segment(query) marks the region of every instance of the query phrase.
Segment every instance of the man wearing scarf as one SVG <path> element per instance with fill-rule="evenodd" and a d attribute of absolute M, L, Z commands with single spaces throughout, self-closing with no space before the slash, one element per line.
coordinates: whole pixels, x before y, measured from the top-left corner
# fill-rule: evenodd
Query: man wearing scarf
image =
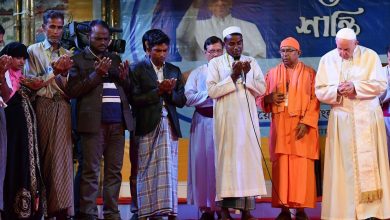
<path fill-rule="evenodd" d="M 323 195 L 321 219 L 361 219 L 374 218 L 385 219 L 390 218 L 390 177 L 384 120 L 378 96 L 386 90 L 387 80 L 377 53 L 370 49 L 359 45 L 353 30 L 348 28 L 342 28 L 336 35 L 336 42 L 337 48 L 324 55 L 320 61 L 316 77 L 315 88 L 316 96 L 320 101 L 330 105 L 331 109 L 328 124 L 325 154 Z"/>
<path fill-rule="evenodd" d="M 289 36 L 280 43 L 280 51 L 282 62 L 268 72 L 266 79 L 267 89 L 265 94 L 257 99 L 257 102 L 266 113 L 272 113 L 272 117 L 270 131 L 270 154 L 272 165 L 272 176 L 275 189 L 272 192 L 272 206 L 282 208 L 281 212 L 277 219 L 292 219 L 288 208 L 297 208 L 296 217 L 302 219 L 308 219 L 303 208 L 314 208 L 316 200 L 316 185 L 314 167 L 314 162 L 319 156 L 318 133 L 319 103 L 315 95 L 314 90 L 315 71 L 310 67 L 298 60 L 301 53 L 300 46 L 297 40 Z"/>

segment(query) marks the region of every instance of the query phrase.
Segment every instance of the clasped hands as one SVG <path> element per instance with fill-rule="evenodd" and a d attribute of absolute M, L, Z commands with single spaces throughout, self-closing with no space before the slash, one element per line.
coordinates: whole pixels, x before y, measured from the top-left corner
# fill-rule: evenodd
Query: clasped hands
<path fill-rule="evenodd" d="M 231 77 L 234 82 L 236 82 L 239 77 L 240 77 L 242 73 L 245 75 L 250 71 L 251 67 L 250 65 L 251 61 L 234 61 L 232 65 L 233 73 L 232 71 Z"/>
<path fill-rule="evenodd" d="M 353 83 L 349 81 L 344 81 L 346 82 L 342 82 L 338 85 L 337 92 L 338 94 L 342 96 L 351 98 L 356 95 L 356 91 Z"/>

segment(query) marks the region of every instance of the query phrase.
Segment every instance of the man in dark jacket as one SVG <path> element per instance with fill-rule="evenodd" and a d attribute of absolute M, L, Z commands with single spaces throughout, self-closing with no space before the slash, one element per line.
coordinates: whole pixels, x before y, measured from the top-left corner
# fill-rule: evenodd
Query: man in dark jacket
<path fill-rule="evenodd" d="M 128 62 L 122 63 L 120 57 L 107 51 L 110 38 L 108 25 L 103 21 L 99 20 L 95 20 L 90 23 L 89 47 L 87 47 L 80 53 L 73 57 L 74 65 L 70 71 L 68 86 L 68 94 L 77 98 L 77 130 L 81 137 L 81 143 L 83 150 L 83 168 L 80 186 L 80 213 L 77 219 L 97 219 L 97 213 L 96 199 L 98 192 L 98 180 L 100 160 L 104 156 L 103 207 L 103 211 L 105 219 L 112 219 L 119 220 L 120 216 L 117 203 L 122 180 L 121 173 L 124 153 L 125 129 L 131 131 L 133 128 L 133 121 L 130 107 L 126 95 L 131 91 L 130 80 L 128 77 Z"/>
<path fill-rule="evenodd" d="M 165 61 L 167 56 L 170 42 L 169 37 L 163 32 L 157 29 L 153 29 L 146 32 L 144 36 L 147 55 L 145 59 L 135 64 L 131 68 L 131 75 L 133 86 L 133 93 L 132 98 L 136 119 L 136 134 L 139 138 L 138 167 L 137 183 L 138 201 L 138 214 L 140 219 L 144 219 L 158 215 L 167 215 L 169 219 L 175 219 L 177 214 L 177 165 L 178 139 L 181 135 L 178 117 L 176 107 L 183 107 L 186 101 L 183 84 L 181 80 L 182 76 L 179 68 Z"/>

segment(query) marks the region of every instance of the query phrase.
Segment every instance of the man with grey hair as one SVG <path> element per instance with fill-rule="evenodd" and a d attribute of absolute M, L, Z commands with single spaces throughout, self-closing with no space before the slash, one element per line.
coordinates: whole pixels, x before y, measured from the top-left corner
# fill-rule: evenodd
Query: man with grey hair
<path fill-rule="evenodd" d="M 322 102 L 330 105 L 331 109 L 328 124 L 325 154 L 323 195 L 321 219 L 361 219 L 374 218 L 385 219 L 390 218 L 390 176 L 386 140 L 386 136 L 383 115 L 378 97 L 386 88 L 387 84 L 386 76 L 383 71 L 379 57 L 373 50 L 359 45 L 353 30 L 349 28 L 343 28 L 336 34 L 336 42 L 337 48 L 324 55 L 320 61 L 316 77 L 315 90 L 317 98 Z"/>

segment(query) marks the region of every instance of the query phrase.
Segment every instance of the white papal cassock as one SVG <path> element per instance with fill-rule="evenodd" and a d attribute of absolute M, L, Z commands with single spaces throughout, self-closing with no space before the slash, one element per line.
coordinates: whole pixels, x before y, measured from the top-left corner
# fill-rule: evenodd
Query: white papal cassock
<path fill-rule="evenodd" d="M 260 143 L 260 131 L 255 98 L 265 92 L 265 81 L 261 69 L 254 58 L 246 56 L 241 56 L 241 61 L 250 60 L 251 70 L 247 73 L 245 90 L 240 78 L 235 85 L 231 78 L 233 57 L 225 54 L 221 56 L 213 59 L 209 63 L 209 74 L 207 78 L 207 86 L 209 96 L 214 99 L 214 136 L 215 140 L 216 190 L 216 196 L 218 201 L 226 197 L 244 197 L 265 195 L 266 191 L 262 163 L 261 155 L 258 143 Z"/>
<path fill-rule="evenodd" d="M 321 219 L 363 219 L 374 217 L 382 219 L 390 217 L 390 180 L 385 128 L 382 111 L 377 97 L 386 89 L 387 81 L 377 54 L 373 50 L 357 45 L 353 54 L 353 58 L 349 60 L 342 60 L 338 53 L 337 49 L 330 51 L 321 58 L 316 76 L 315 91 L 319 100 L 331 106 L 328 124 L 325 152 L 324 178 Z M 337 95 L 337 87 L 341 81 L 352 81 L 354 85 L 357 95 L 353 98 L 342 97 Z M 371 202 L 364 201 L 382 193 L 382 198 Z"/>

